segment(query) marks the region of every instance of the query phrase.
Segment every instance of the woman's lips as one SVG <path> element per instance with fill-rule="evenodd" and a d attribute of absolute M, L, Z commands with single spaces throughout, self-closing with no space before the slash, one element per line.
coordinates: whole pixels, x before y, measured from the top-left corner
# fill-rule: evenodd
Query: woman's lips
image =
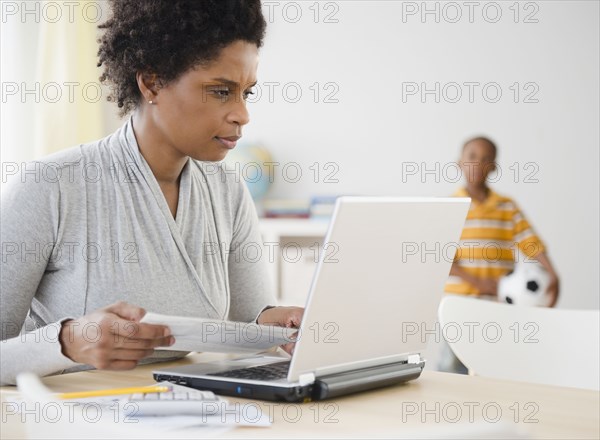
<path fill-rule="evenodd" d="M 228 149 L 232 149 L 235 148 L 236 144 L 239 139 L 239 137 L 215 137 L 216 141 L 217 140 Z"/>

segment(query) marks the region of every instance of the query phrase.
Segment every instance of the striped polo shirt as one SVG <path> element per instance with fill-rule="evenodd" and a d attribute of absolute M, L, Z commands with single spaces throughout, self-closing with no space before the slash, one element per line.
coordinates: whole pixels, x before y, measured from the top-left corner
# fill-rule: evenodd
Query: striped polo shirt
<path fill-rule="evenodd" d="M 545 250 L 544 245 L 515 203 L 512 199 L 500 195 L 490 190 L 489 195 L 486 200 L 481 203 L 473 200 L 470 207 L 454 261 L 466 271 L 479 278 L 499 278 L 514 268 L 515 258 L 532 259 Z M 445 291 L 449 293 L 472 295 L 477 295 L 481 293 L 473 285 L 456 276 L 450 276 L 446 284 Z M 460 197 L 469 197 L 466 189 L 462 188 L 453 195 Z M 521 254 L 514 252 L 518 248 Z"/>

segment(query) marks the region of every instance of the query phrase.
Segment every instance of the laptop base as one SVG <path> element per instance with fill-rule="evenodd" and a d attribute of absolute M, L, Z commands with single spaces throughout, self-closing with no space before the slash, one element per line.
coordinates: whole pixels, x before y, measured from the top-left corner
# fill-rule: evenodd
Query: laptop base
<path fill-rule="evenodd" d="M 279 386 L 268 382 L 260 383 L 250 383 L 230 381 L 225 381 L 216 375 L 214 379 L 206 376 L 196 377 L 189 374 L 181 375 L 169 374 L 157 372 L 152 375 L 157 382 L 167 381 L 201 390 L 209 390 L 219 395 L 240 397 L 268 401 L 307 402 L 328 399 L 382 387 L 403 383 L 418 378 L 426 364 L 422 361 L 416 364 L 409 364 L 405 362 L 361 369 L 320 377 L 311 384 L 294 386 Z"/>

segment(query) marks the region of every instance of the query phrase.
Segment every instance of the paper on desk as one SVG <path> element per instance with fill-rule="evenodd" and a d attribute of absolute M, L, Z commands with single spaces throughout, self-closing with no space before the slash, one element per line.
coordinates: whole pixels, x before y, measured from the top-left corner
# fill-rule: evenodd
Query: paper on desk
<path fill-rule="evenodd" d="M 169 327 L 176 341 L 174 345 L 167 347 L 159 347 L 155 349 L 207 352 L 232 353 L 256 353 L 291 342 L 297 329 L 274 326 L 265 326 L 252 323 L 225 321 L 163 315 L 154 313 L 147 313 L 140 321 L 144 323 L 165 325 Z"/>
<path fill-rule="evenodd" d="M 239 426 L 260 427 L 267 427 L 272 424 L 269 415 L 262 412 L 260 406 L 254 403 L 244 404 L 232 403 L 218 396 L 218 405 L 212 405 L 208 414 L 192 415 L 140 416 L 126 414 L 118 403 L 124 396 L 109 396 L 49 401 L 47 395 L 42 401 L 26 400 L 18 394 L 7 398 L 3 403 L 3 408 L 12 414 L 26 412 L 19 418 L 26 423 L 28 438 L 37 439 L 76 439 L 87 438 L 91 428 L 97 438 L 159 439 L 182 438 L 212 438 Z M 189 391 L 190 387 L 162 382 L 157 385 L 167 385 L 175 391 Z"/>
<path fill-rule="evenodd" d="M 152 416 L 132 416 L 140 426 L 167 431 L 193 428 L 210 427 L 216 427 L 229 428 L 240 426 L 267 427 L 271 425 L 269 415 L 262 412 L 260 406 L 254 403 L 245 404 L 231 403 L 222 397 L 217 396 L 218 401 L 207 407 L 207 413 L 202 415 Z M 196 391 L 196 389 L 164 381 L 156 384 L 159 385 L 169 386 L 174 391 L 186 392 L 187 391 Z"/>

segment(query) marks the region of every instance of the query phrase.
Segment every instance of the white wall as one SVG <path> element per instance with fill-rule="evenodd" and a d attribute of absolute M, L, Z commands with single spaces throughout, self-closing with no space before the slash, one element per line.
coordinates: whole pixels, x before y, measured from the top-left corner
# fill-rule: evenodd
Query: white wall
<path fill-rule="evenodd" d="M 428 9 L 440 8 L 439 24 L 434 15 L 402 15 L 415 7 L 421 9 L 422 2 L 378 1 L 319 2 L 319 21 L 315 23 L 315 2 L 263 2 L 270 21 L 266 43 L 262 51 L 259 75 L 262 97 L 250 105 L 252 120 L 244 135 L 267 146 L 281 164 L 298 162 L 304 174 L 297 183 L 286 182 L 280 174 L 268 196 L 277 197 L 341 194 L 450 195 L 458 185 L 439 175 L 403 174 L 413 162 L 451 172 L 451 162 L 457 158 L 462 141 L 473 134 L 487 134 L 498 142 L 503 173 L 493 188 L 516 198 L 545 241 L 562 278 L 562 296 L 558 306 L 569 308 L 599 308 L 599 128 L 599 9 L 597 1 L 543 1 L 518 3 L 518 23 L 514 23 L 514 2 L 476 2 L 472 24 L 466 2 L 447 3 L 427 2 Z M 2 79 L 26 74 L 36 55 L 32 35 L 35 22 L 2 24 Z M 431 94 L 423 104 L 419 95 L 403 97 L 403 83 L 411 82 L 444 85 L 450 82 L 498 83 L 503 93 L 499 103 L 486 102 L 479 86 L 471 104 L 465 86 L 459 103 L 435 102 Z M 2 105 L 2 158 L 31 159 L 26 105 Z M 303 97 L 294 104 L 282 96 L 282 86 L 294 82 L 300 85 Z M 119 125 L 115 109 L 108 102 L 105 106 L 107 134 Z M 535 83 L 537 103 L 524 103 L 524 83 Z M 327 162 L 334 162 L 338 183 L 326 183 L 324 177 L 335 168 L 324 168 Z M 270 103 L 266 82 L 280 82 Z M 308 88 L 317 81 L 320 85 L 319 103 L 313 103 L 314 92 Z M 509 87 L 518 81 L 521 91 L 517 104 Z M 337 103 L 322 102 L 335 85 Z M 310 165 L 317 161 L 321 172 L 317 183 Z M 496 4 L 503 14 L 497 23 L 492 23 Z M 456 13 L 459 6 L 463 18 L 456 23 L 449 23 Z M 509 167 L 517 161 L 520 172 L 518 179 Z M 526 182 L 524 178 L 534 170 L 536 182 Z M 298 9 L 303 17 L 293 23 Z M 338 23 L 325 23 L 327 14 L 332 19 Z M 538 23 L 524 23 L 528 17 Z"/>
<path fill-rule="evenodd" d="M 246 131 L 249 138 L 259 139 L 271 148 L 277 161 L 301 163 L 304 174 L 299 182 L 276 181 L 270 196 L 278 197 L 325 193 L 352 193 L 410 195 L 448 195 L 456 189 L 449 163 L 457 159 L 461 143 L 468 137 L 482 132 L 497 141 L 502 174 L 493 188 L 515 198 L 548 245 L 549 252 L 562 277 L 561 308 L 599 307 L 599 128 L 599 2 L 536 2 L 526 8 L 521 2 L 519 23 L 514 23 L 513 2 L 499 2 L 503 17 L 495 24 L 485 21 L 494 19 L 494 5 L 480 1 L 470 24 L 467 7 L 461 2 L 463 17 L 458 23 L 445 22 L 443 12 L 452 20 L 457 9 L 440 2 L 440 24 L 429 14 L 424 24 L 420 15 L 403 16 L 403 10 L 422 3 L 387 1 L 338 1 L 337 23 L 315 23 L 311 2 L 300 2 L 303 17 L 294 24 L 295 6 L 287 6 L 288 20 L 283 17 L 284 1 L 275 11 L 261 59 L 259 82 L 299 83 L 304 95 L 298 103 L 286 102 L 279 87 L 271 104 L 265 86 L 261 100 L 251 105 L 253 121 Z M 503 94 L 498 103 L 487 103 L 478 87 L 472 104 L 463 86 L 464 97 L 458 103 L 436 102 L 431 94 L 423 104 L 419 95 L 403 97 L 402 86 L 406 82 L 426 82 L 431 89 L 436 81 L 442 85 L 453 82 L 499 83 Z M 308 87 L 315 82 L 334 82 L 339 86 L 338 103 L 312 103 L 313 93 Z M 310 163 L 337 162 L 339 183 L 314 182 Z M 401 172 L 411 162 L 425 162 L 427 169 L 435 169 L 435 162 L 445 174 L 414 175 Z M 523 103 L 524 97 L 535 88 L 524 89 L 524 83 L 536 83 L 538 103 Z M 519 102 L 515 103 L 511 84 L 521 83 Z M 530 13 L 537 23 L 521 22 Z M 437 2 L 428 2 L 426 6 L 432 10 Z"/>

